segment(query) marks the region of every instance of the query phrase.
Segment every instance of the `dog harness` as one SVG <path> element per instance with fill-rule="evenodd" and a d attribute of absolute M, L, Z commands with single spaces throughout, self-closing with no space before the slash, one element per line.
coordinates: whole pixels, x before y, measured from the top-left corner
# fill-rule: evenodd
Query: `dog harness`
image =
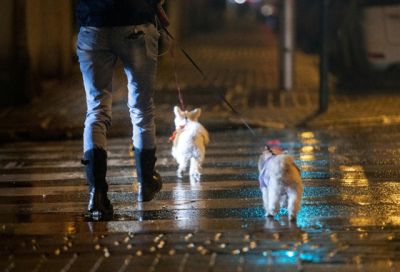
<path fill-rule="evenodd" d="M 267 172 L 266 171 L 267 167 L 268 169 L 267 165 L 272 159 L 276 158 L 276 155 L 272 154 L 264 163 L 264 167 L 263 168 L 260 172 L 259 177 L 260 188 L 267 188 L 269 183 L 270 177 L 269 173 Z"/>

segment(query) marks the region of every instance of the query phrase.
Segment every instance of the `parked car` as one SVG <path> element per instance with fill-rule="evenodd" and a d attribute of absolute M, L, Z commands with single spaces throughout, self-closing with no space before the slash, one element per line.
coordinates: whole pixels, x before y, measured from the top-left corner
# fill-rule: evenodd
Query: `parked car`
<path fill-rule="evenodd" d="M 396 68 L 400 66 L 400 0 L 336 0 L 330 1 L 329 14 L 329 34 L 330 67 L 331 71 L 341 76 L 356 73 L 361 74 L 384 71 Z M 317 53 L 320 47 L 320 0 L 298 0 L 297 15 L 298 46 L 305 51 L 311 53 Z"/>
<path fill-rule="evenodd" d="M 364 38 L 364 42 L 366 54 L 369 63 L 373 69 L 382 70 L 387 70 L 400 65 L 400 1 L 368 1 L 362 7 L 362 33 Z"/>

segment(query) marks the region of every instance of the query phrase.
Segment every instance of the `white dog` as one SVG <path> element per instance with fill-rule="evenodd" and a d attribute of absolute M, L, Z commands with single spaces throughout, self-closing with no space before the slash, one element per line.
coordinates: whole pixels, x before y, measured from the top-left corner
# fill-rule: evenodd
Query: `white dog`
<path fill-rule="evenodd" d="M 274 152 L 267 146 L 266 148 L 260 157 L 258 164 L 260 188 L 262 193 L 264 207 L 267 216 L 275 216 L 281 207 L 286 207 L 288 211 L 288 216 L 289 220 L 294 221 L 299 211 L 303 188 L 300 171 L 294 162 L 294 159 L 290 156 L 286 154 L 278 154 L 279 152 Z"/>
<path fill-rule="evenodd" d="M 190 168 L 189 172 L 190 176 L 195 181 L 200 181 L 202 165 L 205 157 L 205 147 L 209 141 L 209 135 L 207 131 L 198 121 L 198 119 L 201 114 L 201 109 L 198 108 L 192 111 L 182 111 L 179 107 L 175 106 L 174 109 L 175 119 L 174 121 L 176 130 L 169 140 L 173 141 L 172 151 L 172 155 L 178 163 L 177 177 L 181 178 L 189 163 L 190 163 Z"/>

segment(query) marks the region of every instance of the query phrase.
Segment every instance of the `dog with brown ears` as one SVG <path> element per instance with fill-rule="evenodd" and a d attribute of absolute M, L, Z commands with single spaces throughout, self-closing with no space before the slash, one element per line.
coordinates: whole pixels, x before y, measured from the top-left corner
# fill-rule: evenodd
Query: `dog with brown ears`
<path fill-rule="evenodd" d="M 207 130 L 198 121 L 201 114 L 201 109 L 197 108 L 191 111 L 184 111 L 175 105 L 174 110 L 175 117 L 174 121 L 175 125 L 175 131 L 173 135 L 170 139 L 173 143 L 172 150 L 172 155 L 178 164 L 177 175 L 181 179 L 189 164 L 190 166 L 189 174 L 192 181 L 200 181 L 202 169 L 202 165 L 205 158 L 206 145 L 209 143 L 209 135 Z"/>

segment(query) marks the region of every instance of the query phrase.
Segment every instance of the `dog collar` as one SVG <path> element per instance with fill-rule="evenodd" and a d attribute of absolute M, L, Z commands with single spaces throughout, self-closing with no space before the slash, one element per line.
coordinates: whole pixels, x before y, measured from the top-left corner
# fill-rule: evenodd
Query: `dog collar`
<path fill-rule="evenodd" d="M 171 136 L 169 138 L 169 142 L 170 142 L 174 141 L 179 130 L 180 130 L 184 129 L 185 125 L 181 125 L 180 127 L 179 125 L 179 128 L 175 130 Z"/>

